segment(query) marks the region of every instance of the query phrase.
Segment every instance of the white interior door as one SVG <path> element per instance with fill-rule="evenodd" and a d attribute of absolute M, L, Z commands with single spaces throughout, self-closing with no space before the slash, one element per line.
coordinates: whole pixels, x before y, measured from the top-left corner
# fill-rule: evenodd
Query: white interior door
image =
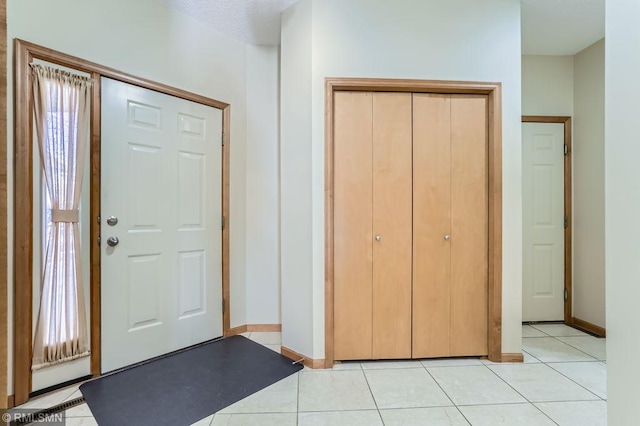
<path fill-rule="evenodd" d="M 523 259 L 523 321 L 548 321 L 564 319 L 564 148 L 564 125 L 556 123 L 523 123 Z"/>
<path fill-rule="evenodd" d="M 222 237 L 221 224 L 222 158 L 221 154 L 222 114 L 220 110 L 109 79 L 102 78 L 101 227 L 102 371 L 106 372 L 214 338 L 222 336 Z M 108 245 L 110 238 L 118 238 L 117 246 Z M 109 224 L 109 217 L 117 218 L 117 223 Z"/>

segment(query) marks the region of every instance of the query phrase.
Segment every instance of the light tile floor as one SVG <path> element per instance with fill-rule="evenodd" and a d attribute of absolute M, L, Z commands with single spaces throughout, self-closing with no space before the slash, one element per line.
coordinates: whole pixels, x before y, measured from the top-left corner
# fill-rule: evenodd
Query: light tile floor
<path fill-rule="evenodd" d="M 358 426 L 393 425 L 515 425 L 520 426 L 549 425 L 572 426 L 606 425 L 606 362 L 605 340 L 596 338 L 566 326 L 554 324 L 536 324 L 522 326 L 525 363 L 498 363 L 476 359 L 450 359 L 390 362 L 352 362 L 335 365 L 332 370 L 312 370 L 307 368 L 196 423 L 200 426 L 286 425 L 313 426 L 338 425 Z M 28 402 L 28 408 L 45 408 L 81 396 L 76 385 Z M 97 425 L 84 403 L 67 411 L 67 426 Z M 264 333 L 252 332 L 244 336 L 280 352 L 280 333 Z"/>

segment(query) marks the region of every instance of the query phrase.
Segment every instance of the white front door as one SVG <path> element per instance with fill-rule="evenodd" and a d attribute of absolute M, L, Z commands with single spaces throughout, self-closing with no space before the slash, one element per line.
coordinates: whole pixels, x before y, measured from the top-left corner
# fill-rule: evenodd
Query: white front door
<path fill-rule="evenodd" d="M 523 321 L 551 321 L 564 319 L 564 166 L 564 125 L 560 123 L 523 123 L 523 259 Z"/>
<path fill-rule="evenodd" d="M 222 150 L 221 146 L 222 114 L 219 110 L 110 79 L 102 78 L 101 205 L 101 302 L 102 372 L 106 372 L 214 338 L 222 336 L 222 233 L 221 229 L 222 199 Z"/>

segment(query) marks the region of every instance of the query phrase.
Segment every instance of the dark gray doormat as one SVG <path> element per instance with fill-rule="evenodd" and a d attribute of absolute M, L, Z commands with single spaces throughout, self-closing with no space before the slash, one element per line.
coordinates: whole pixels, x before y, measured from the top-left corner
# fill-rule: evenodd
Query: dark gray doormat
<path fill-rule="evenodd" d="M 301 365 L 293 365 L 291 360 L 263 346 L 241 336 L 233 336 L 190 349 L 83 384 L 80 389 L 99 426 L 134 426 L 189 425 L 222 409 L 302 369 Z"/>

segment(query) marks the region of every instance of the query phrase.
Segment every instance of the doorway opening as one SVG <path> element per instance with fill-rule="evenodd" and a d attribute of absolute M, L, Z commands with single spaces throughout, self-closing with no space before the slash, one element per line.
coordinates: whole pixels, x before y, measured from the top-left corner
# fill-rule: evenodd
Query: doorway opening
<path fill-rule="evenodd" d="M 14 255 L 14 405 L 20 405 L 28 400 L 32 389 L 32 374 L 31 370 L 32 346 L 33 298 L 34 215 L 33 154 L 33 100 L 31 96 L 31 78 L 29 72 L 29 64 L 36 60 L 88 74 L 94 81 L 91 99 L 89 181 L 89 232 L 91 244 L 89 255 L 90 299 L 88 311 L 90 316 L 90 372 L 95 377 L 102 374 L 101 303 L 101 249 L 100 244 L 101 228 L 97 218 L 101 216 L 101 139 L 102 79 L 107 78 L 133 86 L 212 108 L 221 111 L 222 136 L 220 165 L 221 169 L 221 186 L 218 190 L 222 205 L 221 264 L 222 306 L 229 307 L 229 176 L 230 104 L 134 76 L 113 69 L 21 40 L 15 39 L 15 123 L 14 141 L 15 147 Z M 227 308 L 222 310 L 222 330 L 225 335 L 230 327 L 230 312 Z M 100 222 L 106 223 L 106 218 Z"/>
<path fill-rule="evenodd" d="M 523 322 L 562 322 L 568 325 L 573 325 L 572 306 L 572 174 L 571 170 L 572 138 L 571 116 L 523 116 L 523 267 Z"/>

